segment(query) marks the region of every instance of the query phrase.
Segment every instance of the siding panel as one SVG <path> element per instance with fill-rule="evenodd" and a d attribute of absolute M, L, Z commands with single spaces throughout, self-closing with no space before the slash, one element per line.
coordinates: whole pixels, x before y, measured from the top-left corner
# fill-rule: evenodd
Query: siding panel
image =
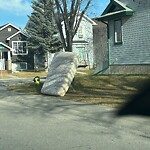
<path fill-rule="evenodd" d="M 115 65 L 134 64 L 150 64 L 150 9 L 147 8 L 139 10 L 139 8 L 138 7 L 138 11 L 134 13 L 134 15 L 130 17 L 126 17 L 122 18 L 123 25 L 122 29 L 123 33 L 123 44 L 121 45 L 114 45 L 114 36 L 113 38 L 114 31 L 113 20 L 109 21 L 110 39 L 110 48 L 111 46 L 110 53 L 110 63 L 111 65 L 115 64 Z"/>

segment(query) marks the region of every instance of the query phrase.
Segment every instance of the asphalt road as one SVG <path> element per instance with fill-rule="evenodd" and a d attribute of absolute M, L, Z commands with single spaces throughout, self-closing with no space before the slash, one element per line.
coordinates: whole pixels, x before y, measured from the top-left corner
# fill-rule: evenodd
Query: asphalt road
<path fill-rule="evenodd" d="M 0 150 L 150 150 L 150 118 L 142 117 L 130 117 L 118 118 L 114 117 L 114 110 L 110 108 L 105 107 L 98 105 L 91 105 L 84 103 L 79 103 L 71 101 L 64 101 L 57 97 L 32 95 L 27 95 L 22 93 L 18 93 L 11 91 L 7 91 L 7 86 L 25 81 L 23 80 L 0 80 Z"/>

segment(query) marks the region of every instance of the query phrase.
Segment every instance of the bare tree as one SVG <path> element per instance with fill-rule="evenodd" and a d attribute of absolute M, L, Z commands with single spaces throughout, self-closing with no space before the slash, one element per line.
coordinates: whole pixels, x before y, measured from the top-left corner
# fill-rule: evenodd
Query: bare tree
<path fill-rule="evenodd" d="M 75 35 L 77 31 L 83 16 L 87 10 L 92 0 L 53 0 L 51 1 L 54 7 L 53 6 L 54 17 L 59 31 L 61 40 L 63 44 L 65 51 L 72 51 L 72 46 L 74 35 Z M 65 31 L 62 27 L 62 26 L 62 22 L 63 22 Z"/>

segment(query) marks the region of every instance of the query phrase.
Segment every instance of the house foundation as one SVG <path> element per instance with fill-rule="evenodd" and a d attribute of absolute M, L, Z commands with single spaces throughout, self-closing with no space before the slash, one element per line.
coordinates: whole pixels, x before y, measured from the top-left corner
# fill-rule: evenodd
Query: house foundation
<path fill-rule="evenodd" d="M 7 68 L 8 72 L 11 72 L 12 70 L 12 62 L 13 61 L 9 60 L 7 62 Z"/>
<path fill-rule="evenodd" d="M 138 74 L 136 75 L 141 74 L 150 74 L 150 65 L 113 65 L 109 67 L 109 74 Z"/>

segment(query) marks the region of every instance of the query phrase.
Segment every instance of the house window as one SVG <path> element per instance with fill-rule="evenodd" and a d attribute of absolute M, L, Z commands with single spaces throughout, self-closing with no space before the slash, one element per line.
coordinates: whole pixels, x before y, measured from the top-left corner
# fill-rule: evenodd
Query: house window
<path fill-rule="evenodd" d="M 12 63 L 12 70 L 14 71 L 18 71 L 27 70 L 27 62 L 15 62 L 17 63 Z"/>
<path fill-rule="evenodd" d="M 11 27 L 9 27 L 8 30 L 8 32 L 11 32 Z"/>
<path fill-rule="evenodd" d="M 13 55 L 27 55 L 28 53 L 27 46 L 27 42 L 25 41 L 13 41 L 12 44 L 13 51 Z"/>
<path fill-rule="evenodd" d="M 83 27 L 81 25 L 78 29 L 78 36 L 79 38 L 83 38 Z"/>
<path fill-rule="evenodd" d="M 114 41 L 117 45 L 117 43 L 122 43 L 122 24 L 121 20 L 115 20 L 114 25 Z"/>

